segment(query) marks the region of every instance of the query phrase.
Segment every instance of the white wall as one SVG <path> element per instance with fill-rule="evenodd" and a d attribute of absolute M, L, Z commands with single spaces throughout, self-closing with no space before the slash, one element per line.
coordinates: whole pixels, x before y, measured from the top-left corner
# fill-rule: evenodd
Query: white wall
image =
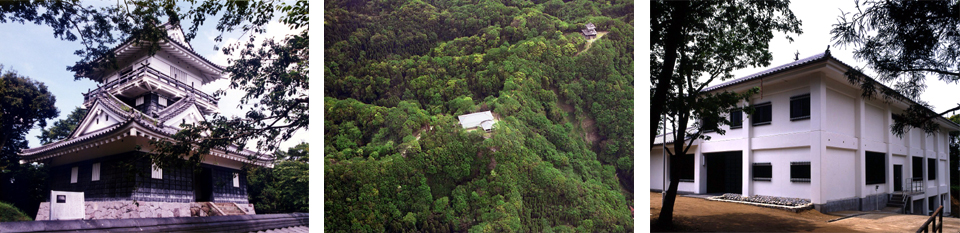
<path fill-rule="evenodd" d="M 806 119 L 793 121 L 790 120 L 790 97 L 806 94 L 810 94 L 810 88 L 804 78 L 795 82 L 786 82 L 766 84 L 762 87 L 763 91 L 763 95 L 753 95 L 752 104 L 756 104 L 770 102 L 772 107 L 772 119 L 771 124 L 766 125 L 752 126 L 753 133 L 753 137 L 760 137 L 810 131 L 810 119 Z M 744 124 L 752 124 L 752 119 L 749 121 L 744 121 Z M 811 102 L 816 101 L 812 95 Z"/>
<path fill-rule="evenodd" d="M 793 148 L 769 150 L 756 150 L 753 152 L 754 158 L 754 163 L 771 163 L 772 167 L 772 177 L 771 181 L 753 181 L 751 176 L 751 181 L 754 185 L 754 190 L 755 194 L 772 196 L 802 198 L 811 198 L 811 182 L 790 182 L 790 162 L 811 162 L 811 151 L 809 147 L 807 148 Z"/>
<path fill-rule="evenodd" d="M 855 130 L 856 130 L 855 112 L 856 110 L 855 99 L 849 96 L 839 93 L 831 88 L 827 88 L 826 115 L 827 120 L 823 130 L 847 136 L 856 136 Z"/>
<path fill-rule="evenodd" d="M 170 72 L 170 66 L 172 65 L 185 72 L 190 76 L 186 82 L 187 85 L 191 85 L 191 82 L 194 82 L 195 87 L 198 88 L 203 84 L 200 78 L 202 74 L 199 70 L 186 62 L 181 61 L 175 56 L 171 55 L 171 54 L 161 50 L 162 51 L 158 51 L 156 55 L 151 58 L 150 65 L 151 67 L 161 72 L 172 76 L 169 72 Z"/>
<path fill-rule="evenodd" d="M 885 116 L 883 108 L 867 103 L 865 106 L 865 117 L 866 121 L 864 126 L 865 130 L 865 135 L 862 135 L 864 139 L 880 142 L 884 142 L 884 135 L 889 132 L 889 127 L 884 121 Z"/>
<path fill-rule="evenodd" d="M 650 171 L 650 189 L 654 189 L 663 190 L 664 170 L 663 163 L 664 165 L 662 150 L 658 148 L 651 150 Z"/>
<path fill-rule="evenodd" d="M 827 148 L 826 153 L 822 158 L 821 165 L 821 184 L 822 200 L 825 202 L 855 197 L 856 195 L 856 186 L 855 179 L 856 175 L 855 162 L 856 151 Z"/>

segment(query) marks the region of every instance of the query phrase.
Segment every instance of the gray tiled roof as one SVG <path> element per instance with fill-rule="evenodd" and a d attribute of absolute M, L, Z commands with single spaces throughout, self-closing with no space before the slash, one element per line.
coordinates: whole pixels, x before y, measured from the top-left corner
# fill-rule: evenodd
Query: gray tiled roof
<path fill-rule="evenodd" d="M 720 84 L 705 88 L 703 91 L 707 92 L 740 83 L 749 81 L 774 74 L 795 67 L 819 61 L 823 60 L 831 56 L 827 53 L 821 53 L 812 56 L 789 63 L 772 68 L 753 74 L 743 77 L 728 81 Z"/>

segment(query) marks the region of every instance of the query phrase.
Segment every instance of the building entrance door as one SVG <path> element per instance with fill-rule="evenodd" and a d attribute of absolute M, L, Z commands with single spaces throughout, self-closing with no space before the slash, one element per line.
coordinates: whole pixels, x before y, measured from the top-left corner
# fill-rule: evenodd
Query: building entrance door
<path fill-rule="evenodd" d="M 194 185 L 195 196 L 196 202 L 208 202 L 212 201 L 212 170 L 208 167 L 202 167 L 200 172 L 196 178 Z"/>
<path fill-rule="evenodd" d="M 894 167 L 893 171 L 894 187 L 894 191 L 902 191 L 903 183 L 902 185 L 903 180 L 902 171 L 902 166 L 904 165 L 899 164 L 895 164 Z"/>
<path fill-rule="evenodd" d="M 705 154 L 707 170 L 707 193 L 733 193 L 742 194 L 742 151 L 736 151 L 734 152 L 725 152 Z"/>

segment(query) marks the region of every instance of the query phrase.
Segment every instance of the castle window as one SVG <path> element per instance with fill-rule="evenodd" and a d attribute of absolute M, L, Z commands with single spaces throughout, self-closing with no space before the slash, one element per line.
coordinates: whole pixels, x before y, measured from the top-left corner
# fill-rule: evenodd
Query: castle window
<path fill-rule="evenodd" d="M 78 167 L 72 167 L 71 172 L 71 178 L 70 183 L 77 183 L 78 177 Z"/>
<path fill-rule="evenodd" d="M 810 118 L 810 94 L 803 94 L 805 95 L 794 96 L 790 98 L 790 114 L 791 120 L 801 120 Z"/>
<path fill-rule="evenodd" d="M 764 125 L 771 124 L 772 120 L 772 106 L 770 102 L 758 104 L 754 105 L 755 111 L 752 117 L 752 125 L 756 126 L 759 125 Z"/>
<path fill-rule="evenodd" d="M 182 83 L 186 83 L 186 82 L 188 75 L 187 73 L 171 65 L 170 68 L 171 69 L 170 74 L 174 79 Z"/>
<path fill-rule="evenodd" d="M 144 98 L 145 97 L 141 96 L 136 99 L 136 101 L 135 106 L 139 106 L 143 104 L 144 102 Z"/>
<path fill-rule="evenodd" d="M 156 164 L 152 164 L 152 169 L 151 178 L 156 179 L 162 179 L 163 173 L 162 169 L 157 166 Z"/>
<path fill-rule="evenodd" d="M 100 163 L 94 163 L 92 166 L 92 172 L 91 181 L 99 181 L 100 179 Z"/>
<path fill-rule="evenodd" d="M 165 97 L 159 96 L 159 105 L 163 106 L 167 106 L 167 99 Z"/>
<path fill-rule="evenodd" d="M 233 173 L 233 187 L 240 187 L 239 184 L 240 184 L 239 179 L 239 174 L 237 173 Z"/>

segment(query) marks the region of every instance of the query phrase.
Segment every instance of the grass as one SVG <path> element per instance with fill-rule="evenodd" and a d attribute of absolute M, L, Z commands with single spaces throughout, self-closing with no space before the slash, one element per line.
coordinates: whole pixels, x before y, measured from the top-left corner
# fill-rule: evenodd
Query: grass
<path fill-rule="evenodd" d="M 33 219 L 28 216 L 17 208 L 7 203 L 0 202 L 0 222 L 21 221 L 32 221 Z"/>

